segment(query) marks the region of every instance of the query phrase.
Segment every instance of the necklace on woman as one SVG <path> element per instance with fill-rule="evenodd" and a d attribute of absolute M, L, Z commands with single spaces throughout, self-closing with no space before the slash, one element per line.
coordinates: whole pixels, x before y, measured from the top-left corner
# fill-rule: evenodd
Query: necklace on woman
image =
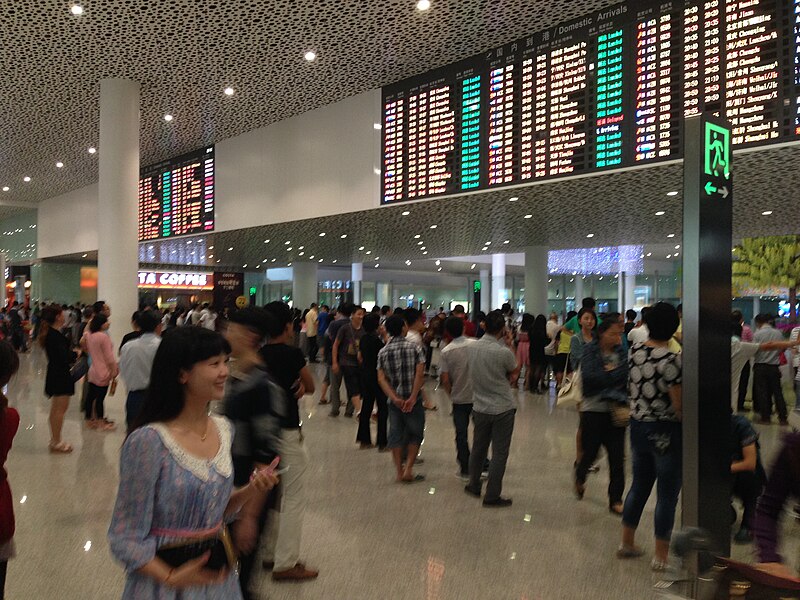
<path fill-rule="evenodd" d="M 205 442 L 208 436 L 209 430 L 209 423 L 210 419 L 207 418 L 206 420 L 204 433 L 201 434 L 189 427 L 184 427 L 178 428 L 179 431 L 183 431 L 185 433 L 193 433 L 199 436 L 201 442 Z"/>

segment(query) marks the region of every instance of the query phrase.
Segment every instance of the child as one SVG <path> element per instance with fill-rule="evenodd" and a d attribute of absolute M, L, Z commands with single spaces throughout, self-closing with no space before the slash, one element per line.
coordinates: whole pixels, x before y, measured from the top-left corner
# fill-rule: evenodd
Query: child
<path fill-rule="evenodd" d="M 15 555 L 13 538 L 15 526 L 11 491 L 4 466 L 20 421 L 19 413 L 13 408 L 8 407 L 8 400 L 3 390 L 19 367 L 19 358 L 11 345 L 6 341 L 0 341 L 0 468 L 0 524 L 0 600 L 4 598 L 5 585 L 7 566 L 7 561 Z"/>

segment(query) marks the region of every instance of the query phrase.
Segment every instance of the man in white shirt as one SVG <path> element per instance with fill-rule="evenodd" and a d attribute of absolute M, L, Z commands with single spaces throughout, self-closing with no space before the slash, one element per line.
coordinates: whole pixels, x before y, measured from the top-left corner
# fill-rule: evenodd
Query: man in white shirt
<path fill-rule="evenodd" d="M 645 315 L 650 311 L 650 307 L 643 307 L 641 311 L 641 318 L 639 324 L 630 331 L 628 335 L 628 340 L 631 347 L 637 343 L 645 343 L 649 338 L 649 330 L 645 322 Z"/>
<path fill-rule="evenodd" d="M 155 355 L 161 341 L 161 324 L 157 314 L 153 311 L 143 311 L 138 314 L 138 325 L 141 332 L 141 336 L 128 342 L 121 348 L 119 365 L 120 375 L 124 381 L 128 391 L 126 403 L 126 422 L 128 431 L 130 432 L 139 414 L 144 403 L 147 389 L 150 383 L 150 376 Z"/>
<path fill-rule="evenodd" d="M 199 325 L 209 330 L 214 331 L 216 330 L 216 325 L 217 313 L 210 307 L 208 303 L 204 303 L 202 309 L 200 313 Z"/>
<path fill-rule="evenodd" d="M 455 430 L 455 439 L 457 454 L 457 460 L 460 466 L 459 477 L 466 483 L 469 479 L 469 460 L 470 454 L 468 434 L 469 423 L 473 405 L 472 387 L 469 375 L 469 359 L 470 347 L 478 340 L 463 335 L 464 323 L 460 317 L 451 316 L 444 321 L 445 338 L 450 340 L 441 353 L 440 364 L 440 377 L 441 385 L 450 396 L 452 404 L 452 413 Z"/>

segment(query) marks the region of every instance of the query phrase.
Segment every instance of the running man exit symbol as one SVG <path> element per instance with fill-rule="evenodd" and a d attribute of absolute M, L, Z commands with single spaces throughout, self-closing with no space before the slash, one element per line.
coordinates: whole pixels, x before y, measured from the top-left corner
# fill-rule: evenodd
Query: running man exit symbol
<path fill-rule="evenodd" d="M 723 177 L 726 179 L 730 179 L 730 156 L 731 152 L 730 137 L 730 131 L 724 128 L 707 121 L 705 124 L 705 144 L 704 148 L 705 156 L 705 174 L 714 177 Z"/>

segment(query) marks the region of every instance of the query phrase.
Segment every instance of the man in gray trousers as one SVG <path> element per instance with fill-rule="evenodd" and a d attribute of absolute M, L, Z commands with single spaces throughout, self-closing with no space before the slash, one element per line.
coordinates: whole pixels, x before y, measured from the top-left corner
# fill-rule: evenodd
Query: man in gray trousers
<path fill-rule="evenodd" d="M 513 343 L 503 315 L 498 309 L 489 313 L 485 318 L 486 334 L 471 346 L 469 369 L 473 392 L 473 416 L 474 428 L 473 445 L 469 465 L 469 482 L 464 489 L 468 493 L 480 498 L 482 488 L 481 474 L 490 443 L 492 447 L 492 458 L 483 506 L 490 507 L 504 507 L 512 505 L 512 499 L 501 496 L 502 484 L 509 452 L 516 411 L 512 388 L 516 386 L 521 367 L 518 363 L 513 348 Z"/>

